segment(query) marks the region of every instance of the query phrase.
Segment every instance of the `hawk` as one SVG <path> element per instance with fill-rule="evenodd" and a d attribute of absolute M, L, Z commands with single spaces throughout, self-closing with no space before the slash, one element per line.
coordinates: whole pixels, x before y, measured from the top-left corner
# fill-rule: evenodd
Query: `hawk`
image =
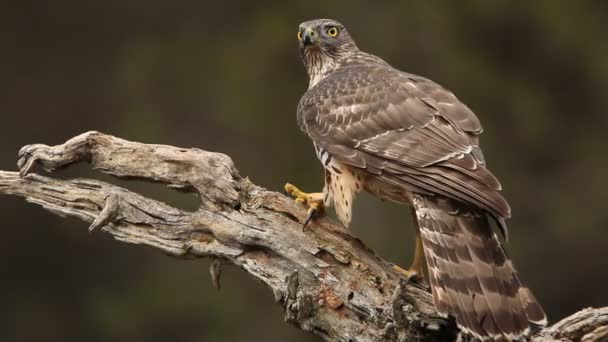
<path fill-rule="evenodd" d="M 353 201 L 357 192 L 366 191 L 382 199 L 404 204 L 412 208 L 416 223 L 416 237 L 414 261 L 409 271 L 402 270 L 407 276 L 422 275 L 425 258 L 436 310 L 444 317 L 453 316 L 461 330 L 481 340 L 524 340 L 529 333 L 530 327 L 546 325 L 546 317 L 542 308 L 529 289 L 523 285 L 518 274 L 493 230 L 490 222 L 495 221 L 506 238 L 505 220 L 512 214 L 509 205 L 500 193 L 501 184 L 487 168 L 479 142 L 482 126 L 474 113 L 448 90 L 428 79 L 398 70 L 377 56 L 361 51 L 342 24 L 329 18 L 304 22 L 299 26 L 298 35 L 300 56 L 309 76 L 309 87 L 297 106 L 298 126 L 312 141 L 317 155 L 325 170 L 325 186 L 321 193 L 306 193 L 288 183 L 285 190 L 310 209 L 306 225 L 315 214 L 323 212 L 325 206 L 334 205 L 339 219 L 346 227 L 351 222 Z"/>

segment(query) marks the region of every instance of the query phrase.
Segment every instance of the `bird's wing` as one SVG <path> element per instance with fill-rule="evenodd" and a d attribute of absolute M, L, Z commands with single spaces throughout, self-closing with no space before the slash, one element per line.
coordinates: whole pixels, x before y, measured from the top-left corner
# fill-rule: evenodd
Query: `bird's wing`
<path fill-rule="evenodd" d="M 356 65 L 342 68 L 320 82 L 303 96 L 298 107 L 298 121 L 300 126 L 318 146 L 326 150 L 335 158 L 346 164 L 363 169 L 389 183 L 415 191 L 438 194 L 483 208 L 500 220 L 510 217 L 509 205 L 499 192 L 501 187 L 498 181 L 485 167 L 485 162 L 477 139 L 482 130 L 481 124 L 473 112 L 450 92 L 428 79 L 401 72 L 386 65 Z"/>

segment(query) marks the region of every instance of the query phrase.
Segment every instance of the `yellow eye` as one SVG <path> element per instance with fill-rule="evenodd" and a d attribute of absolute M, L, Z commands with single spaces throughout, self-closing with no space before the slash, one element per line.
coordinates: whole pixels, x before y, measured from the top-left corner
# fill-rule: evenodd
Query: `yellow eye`
<path fill-rule="evenodd" d="M 329 36 L 336 37 L 338 34 L 338 29 L 335 27 L 331 27 L 326 30 L 328 31 L 326 31 Z"/>
<path fill-rule="evenodd" d="M 302 31 L 298 31 L 297 33 L 297 37 L 299 41 L 302 39 Z"/>

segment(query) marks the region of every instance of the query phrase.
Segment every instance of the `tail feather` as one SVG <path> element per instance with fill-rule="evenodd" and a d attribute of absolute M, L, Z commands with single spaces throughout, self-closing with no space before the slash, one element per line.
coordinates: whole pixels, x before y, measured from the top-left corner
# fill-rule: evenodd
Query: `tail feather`
<path fill-rule="evenodd" d="M 506 253 L 491 228 L 488 217 L 484 211 L 444 197 L 415 194 L 413 200 L 425 252 L 434 301 L 438 312 L 444 316 L 452 315 L 462 330 L 482 340 L 519 339 L 528 334 L 530 330 L 530 322 L 537 325 L 546 324 L 546 317 L 542 308 L 529 289 L 522 285 L 518 275 Z"/>
<path fill-rule="evenodd" d="M 547 325 L 547 318 L 544 311 L 535 297 L 532 293 L 529 288 L 525 287 L 521 287 L 519 291 L 519 296 L 522 301 L 525 310 L 529 320 L 531 322 L 538 326 L 543 326 Z"/>

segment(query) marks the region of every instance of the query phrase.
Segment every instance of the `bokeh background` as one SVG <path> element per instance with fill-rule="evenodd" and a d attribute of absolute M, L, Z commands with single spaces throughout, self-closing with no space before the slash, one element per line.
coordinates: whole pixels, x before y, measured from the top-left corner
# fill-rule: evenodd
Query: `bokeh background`
<path fill-rule="evenodd" d="M 231 155 L 242 173 L 266 188 L 279 190 L 287 180 L 312 190 L 321 187 L 322 174 L 311 145 L 295 124 L 295 107 L 308 82 L 297 55 L 296 28 L 301 21 L 329 16 L 345 23 L 361 48 L 379 55 L 398 68 L 426 76 L 448 87 L 477 113 L 486 128 L 481 140 L 491 169 L 500 177 L 514 211 L 508 248 L 523 277 L 543 303 L 552 322 L 583 307 L 608 305 L 608 110 L 608 1 L 325 1 L 170 1 L 146 0 L 71 1 L 66 0 L 7 2 L 0 13 L 0 169 L 14 170 L 18 148 L 29 143 L 56 144 L 87 130 L 98 130 L 132 140 L 219 151 Z M 103 235 L 88 236 L 85 223 L 55 216 L 19 198 L 0 196 L 2 231 L 0 242 L 1 341 L 317 341 L 315 337 L 282 323 L 281 308 L 273 302 L 271 292 L 236 268 L 225 269 L 221 293 L 211 287 L 207 260 L 180 261 L 143 247 L 123 245 Z M 353 230 L 385 258 L 407 266 L 410 260 L 412 232 L 408 210 L 364 196 L 356 204 Z M 195 209 L 197 199 L 153 184 L 112 180 L 83 166 L 56 173 L 57 178 L 92 177 L 108 180 L 182 208 Z"/>

